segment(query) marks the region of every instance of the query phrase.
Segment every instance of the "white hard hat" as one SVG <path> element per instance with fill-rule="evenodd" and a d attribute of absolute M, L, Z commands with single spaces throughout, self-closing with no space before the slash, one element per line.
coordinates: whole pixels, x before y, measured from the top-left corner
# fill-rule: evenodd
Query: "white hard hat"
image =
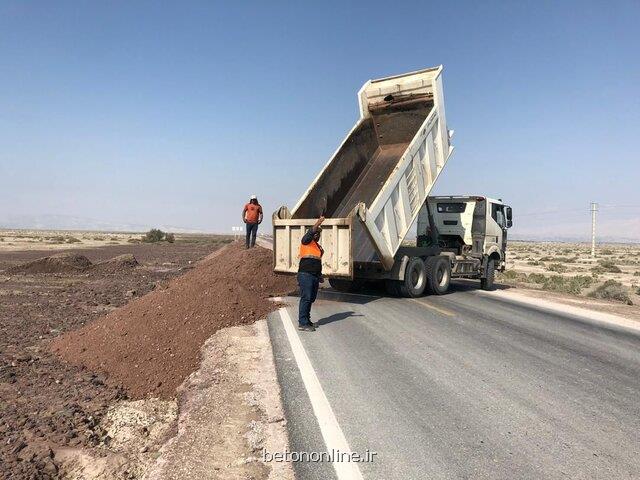
<path fill-rule="evenodd" d="M 255 195 L 251 195 L 250 197 L 250 201 L 251 200 L 257 199 L 257 196 Z"/>

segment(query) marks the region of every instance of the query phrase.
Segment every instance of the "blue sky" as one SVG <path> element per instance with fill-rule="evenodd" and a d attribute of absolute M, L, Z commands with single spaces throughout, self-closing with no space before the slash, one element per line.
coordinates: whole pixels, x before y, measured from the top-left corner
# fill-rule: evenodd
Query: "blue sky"
<path fill-rule="evenodd" d="M 52 214 L 85 217 L 116 223 L 167 225 L 221 232 L 237 225 L 245 198 L 256 192 L 269 215 L 279 204 L 293 205 L 357 119 L 356 92 L 365 80 L 439 64 L 445 67 L 444 85 L 449 128 L 455 129 L 455 153 L 440 180 L 436 194 L 481 193 L 502 198 L 515 208 L 517 234 L 586 236 L 589 224 L 588 203 L 593 199 L 610 206 L 601 210 L 602 234 L 640 238 L 640 161 L 637 142 L 640 131 L 640 3 L 636 2 L 320 2 L 0 2 L 0 220 L 12 216 Z"/>

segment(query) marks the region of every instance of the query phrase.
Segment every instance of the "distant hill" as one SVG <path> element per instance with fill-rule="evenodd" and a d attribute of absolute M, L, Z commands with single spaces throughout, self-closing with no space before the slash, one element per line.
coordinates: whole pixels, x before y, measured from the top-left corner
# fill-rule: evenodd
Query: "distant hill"
<path fill-rule="evenodd" d="M 158 228 L 162 230 L 177 233 L 207 233 L 201 230 L 179 227 L 168 225 L 152 225 L 108 222 L 97 220 L 92 218 L 63 215 L 48 215 L 31 215 L 9 216 L 4 218 L 0 218 L 0 228 L 15 229 L 61 230 L 77 230 L 100 231 L 127 232 L 142 232 L 147 231 L 152 228 Z"/>
<path fill-rule="evenodd" d="M 591 243 L 591 239 L 587 237 L 573 236 L 557 236 L 553 237 L 529 235 L 512 235 L 509 239 L 516 241 L 543 242 L 575 243 L 582 243 L 589 244 Z M 598 244 L 608 243 L 629 244 L 640 244 L 640 239 L 611 236 L 604 236 L 602 237 L 597 237 L 596 240 Z"/>

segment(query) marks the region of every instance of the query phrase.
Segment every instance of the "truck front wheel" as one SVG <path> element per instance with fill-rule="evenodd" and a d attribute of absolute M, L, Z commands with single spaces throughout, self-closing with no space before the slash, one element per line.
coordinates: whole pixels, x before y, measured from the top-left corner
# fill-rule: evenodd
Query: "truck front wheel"
<path fill-rule="evenodd" d="M 429 290 L 432 294 L 441 295 L 447 292 L 450 284 L 451 276 L 451 267 L 449 259 L 443 256 L 435 256 L 431 257 L 428 257 L 425 263 Z"/>
<path fill-rule="evenodd" d="M 490 291 L 494 289 L 495 271 L 495 267 L 496 263 L 495 260 L 489 260 L 486 268 L 485 277 L 481 279 L 481 289 Z"/>
<path fill-rule="evenodd" d="M 405 268 L 404 281 L 400 282 L 400 292 L 403 296 L 415 298 L 422 295 L 427 285 L 427 275 L 424 261 L 419 257 L 412 257 Z"/>

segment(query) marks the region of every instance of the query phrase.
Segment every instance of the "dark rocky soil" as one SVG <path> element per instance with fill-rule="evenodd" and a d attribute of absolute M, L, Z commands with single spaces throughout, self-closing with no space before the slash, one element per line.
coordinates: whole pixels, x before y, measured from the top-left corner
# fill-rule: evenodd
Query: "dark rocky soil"
<path fill-rule="evenodd" d="M 211 253 L 221 245 L 215 241 L 204 241 L 185 244 L 141 244 L 70 250 L 71 255 L 25 265 L 44 256 L 51 256 L 51 251 L 0 252 L 0 478 L 57 478 L 57 467 L 52 449 L 58 446 L 91 446 L 108 440 L 98 426 L 101 415 L 111 402 L 128 396 L 126 391 L 106 381 L 106 376 L 62 361 L 50 351 L 49 342 L 62 333 L 76 329 L 155 289 L 162 289 L 173 278 L 191 269 L 197 260 Z M 27 273 L 42 271 L 58 273 Z M 88 265 L 79 255 L 89 260 Z"/>

